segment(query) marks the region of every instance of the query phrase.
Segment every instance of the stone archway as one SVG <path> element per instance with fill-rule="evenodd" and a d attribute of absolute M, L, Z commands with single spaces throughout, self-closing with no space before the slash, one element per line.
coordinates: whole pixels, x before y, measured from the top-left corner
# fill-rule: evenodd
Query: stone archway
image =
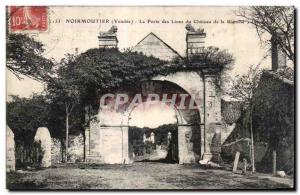
<path fill-rule="evenodd" d="M 126 94 L 134 99 L 136 94 L 140 94 L 144 97 L 148 97 L 149 94 L 162 94 L 161 98 L 165 98 L 167 102 L 173 100 L 177 101 L 174 106 L 178 122 L 178 155 L 180 164 L 187 163 L 195 163 L 199 161 L 201 157 L 201 125 L 199 107 L 195 102 L 190 94 L 178 85 L 170 81 L 151 80 L 147 81 L 143 81 L 138 89 L 129 92 L 127 89 L 120 89 L 114 94 Z M 124 103 L 122 109 L 114 110 L 105 110 L 101 108 L 97 116 L 98 121 L 92 124 L 90 129 L 87 133 L 87 137 L 89 141 L 87 147 L 87 161 L 95 161 L 102 163 L 130 163 L 133 161 L 130 157 L 128 140 L 129 116 L 133 108 L 130 107 L 130 103 Z M 173 97 L 183 97 L 179 95 L 184 93 L 185 101 Z M 193 103 L 191 109 L 188 107 Z M 148 99 L 141 99 L 144 102 Z"/>
<path fill-rule="evenodd" d="M 217 67 L 215 67 L 190 60 L 193 56 L 201 55 L 204 48 L 206 34 L 203 29 L 195 30 L 191 30 L 190 26 L 187 26 L 186 43 L 186 55 L 187 63 L 196 64 L 198 70 L 180 71 L 166 75 L 156 75 L 152 80 L 163 82 L 169 82 L 182 89 L 190 95 L 199 94 L 194 98 L 197 105 L 198 113 L 197 124 L 194 129 L 198 128 L 199 136 L 195 138 L 193 134 L 186 133 L 185 137 L 193 142 L 192 147 L 199 147 L 201 151 L 194 155 L 190 149 L 186 149 L 186 153 L 191 157 L 182 158 L 181 163 L 188 163 L 197 162 L 200 157 L 206 162 L 211 161 L 219 161 L 221 149 L 220 144 L 222 128 L 221 105 L 221 93 L 219 89 L 220 71 Z M 86 142 L 86 160 L 91 162 L 102 163 L 130 163 L 128 156 L 128 124 L 126 120 L 128 113 L 124 112 L 104 111 L 100 108 L 98 113 L 95 117 L 95 120 L 90 123 L 85 132 Z M 153 56 L 166 61 L 170 61 L 177 57 L 182 58 L 178 53 L 154 33 L 149 33 L 145 38 L 139 41 L 132 51 L 140 52 L 148 56 Z M 98 36 L 99 40 L 99 47 L 102 48 L 110 47 L 117 48 L 118 43 L 116 27 L 112 27 L 114 31 L 103 32 Z M 189 123 L 184 121 L 179 125 L 183 132 L 188 132 L 191 127 Z M 132 96 L 137 92 L 131 91 L 121 90 L 115 93 L 124 93 Z M 192 116 L 189 112 L 180 111 L 183 119 L 188 116 Z M 116 139 L 111 140 L 111 136 Z M 186 148 L 190 147 L 188 143 Z M 193 154 L 196 158 L 192 158 Z"/>
<path fill-rule="evenodd" d="M 185 94 L 187 97 L 185 102 L 188 104 L 193 101 L 195 105 L 194 105 L 193 109 L 189 109 L 189 105 L 183 108 L 179 104 L 174 106 L 173 108 L 176 114 L 177 121 L 178 135 L 178 164 L 191 163 L 195 163 L 199 161 L 201 156 L 201 125 L 199 109 L 198 105 L 194 101 L 190 94 L 178 85 L 172 82 L 164 80 L 165 81 L 157 80 L 151 80 L 149 81 L 143 81 L 141 84 L 141 89 L 143 95 L 154 94 L 168 94 L 170 95 L 177 94 L 177 98 L 181 94 Z M 130 115 L 134 108 L 129 109 L 131 110 L 126 110 L 124 117 L 122 120 L 122 126 L 130 127 L 129 121 Z M 131 163 L 132 161 L 130 158 L 129 160 Z"/>

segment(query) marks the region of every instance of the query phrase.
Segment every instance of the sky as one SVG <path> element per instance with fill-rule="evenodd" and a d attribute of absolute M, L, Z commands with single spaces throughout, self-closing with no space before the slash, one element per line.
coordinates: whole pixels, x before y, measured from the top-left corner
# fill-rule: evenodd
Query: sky
<path fill-rule="evenodd" d="M 151 105 L 148 106 L 146 110 L 145 109 L 147 103 L 145 102 L 139 105 L 133 109 L 129 117 L 130 117 L 129 124 L 131 126 L 136 126 L 141 128 L 145 126 L 151 128 L 156 128 L 164 124 L 176 124 L 177 122 L 176 114 L 174 109 L 166 106 L 161 106 L 161 104 L 162 103 L 153 101 Z"/>
<path fill-rule="evenodd" d="M 67 53 L 75 53 L 75 48 L 78 48 L 79 53 L 83 52 L 89 49 L 98 47 L 98 36 L 100 31 L 107 31 L 112 25 L 116 25 L 118 28 L 117 36 L 119 41 L 118 45 L 120 50 L 134 46 L 150 32 L 154 33 L 163 40 L 180 54 L 185 57 L 185 52 L 186 44 L 185 39 L 186 31 L 185 26 L 188 19 L 195 28 L 203 28 L 206 33 L 205 46 L 215 46 L 229 51 L 234 56 L 235 60 L 233 68 L 229 73 L 233 75 L 246 73 L 249 66 L 260 62 L 265 54 L 265 50 L 260 43 L 254 27 L 245 23 L 236 23 L 238 24 L 227 23 L 228 20 L 239 20 L 234 13 L 238 7 L 133 7 L 65 7 L 53 6 L 48 9 L 49 28 L 46 32 L 36 33 L 28 32 L 29 35 L 42 42 L 45 46 L 45 56 L 59 61 Z M 18 80 L 13 74 L 7 71 L 7 95 L 19 95 L 23 97 L 28 97 L 33 93 L 40 93 L 43 89 L 44 85 L 26 77 L 22 80 Z M 76 19 L 98 19 L 109 20 L 109 23 L 71 23 Z M 266 68 L 271 68 L 270 61 L 268 58 L 262 65 Z M 111 24 L 116 20 L 124 22 L 133 21 L 133 23 L 117 23 Z M 150 112 L 154 113 L 158 111 L 154 109 Z M 169 23 L 162 23 L 162 21 L 169 21 Z M 172 116 L 172 112 L 165 115 Z M 153 117 L 156 114 L 149 114 Z M 207 23 L 198 23 L 202 21 Z M 169 122 L 172 122 L 171 116 Z"/>
<path fill-rule="evenodd" d="M 185 33 L 186 35 L 185 23 L 171 23 L 171 21 L 183 21 L 190 20 L 195 28 L 204 28 L 207 35 L 205 42 L 205 46 L 214 46 L 227 50 L 232 53 L 235 59 L 235 63 L 231 73 L 236 74 L 245 73 L 250 65 L 259 63 L 265 54 L 265 48 L 262 47 L 256 34 L 254 27 L 248 24 L 233 24 L 227 23 L 227 20 L 238 20 L 234 13 L 238 7 L 135 7 L 64 7 L 54 6 L 49 8 L 48 13 L 50 22 L 48 31 L 36 34 L 29 32 L 28 34 L 45 44 L 45 56 L 49 58 L 53 58 L 58 61 L 67 53 L 74 53 L 76 47 L 80 53 L 92 48 L 98 47 L 98 41 L 97 37 L 100 31 L 106 31 L 113 25 L 111 22 L 115 20 L 128 21 L 135 20 L 134 24 L 122 23 L 115 24 L 118 28 L 118 32 L 119 48 L 122 49 L 134 46 L 149 33 L 153 32 L 183 56 L 185 55 Z M 27 78 L 20 81 L 8 71 L 7 76 L 7 95 L 16 94 L 24 97 L 28 97 L 34 92 L 40 92 L 44 88 L 41 84 Z M 77 23 L 69 23 L 74 19 L 108 19 L 110 23 L 91 23 L 87 24 Z M 264 67 L 270 68 L 270 61 L 266 60 L 263 64 Z M 212 21 L 208 24 L 199 23 L 199 21 Z M 170 21 L 168 24 L 162 24 L 162 20 Z M 145 21 L 145 23 L 139 23 L 140 20 Z M 154 23 L 157 19 L 161 23 Z M 213 21 L 218 21 L 218 23 L 213 23 Z"/>

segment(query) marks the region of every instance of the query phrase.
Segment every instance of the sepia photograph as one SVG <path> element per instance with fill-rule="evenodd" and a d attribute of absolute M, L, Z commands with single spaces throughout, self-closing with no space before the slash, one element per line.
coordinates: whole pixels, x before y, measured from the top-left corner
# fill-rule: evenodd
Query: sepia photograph
<path fill-rule="evenodd" d="M 5 7 L 6 15 L 6 101 L 6 188 L 11 191 L 22 190 L 201 190 L 217 191 L 234 190 L 294 191 L 296 187 L 296 130 L 295 67 L 296 63 L 295 46 L 295 34 L 296 8 L 291 6 L 93 6 L 9 5 Z"/>

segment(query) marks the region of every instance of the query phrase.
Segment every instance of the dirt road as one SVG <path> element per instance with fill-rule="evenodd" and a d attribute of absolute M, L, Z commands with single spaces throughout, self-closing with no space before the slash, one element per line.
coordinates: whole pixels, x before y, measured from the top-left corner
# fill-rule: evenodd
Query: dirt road
<path fill-rule="evenodd" d="M 158 162 L 137 162 L 131 165 L 96 165 L 98 166 L 72 165 L 64 166 L 42 170 L 29 171 L 25 171 L 9 174 L 7 176 L 7 187 L 11 189 L 99 189 L 269 189 L 290 188 L 292 184 L 292 180 L 287 179 L 285 183 L 280 180 L 272 179 L 259 175 L 245 176 L 222 170 L 208 170 L 202 169 L 197 165 L 189 165 L 169 164 Z"/>

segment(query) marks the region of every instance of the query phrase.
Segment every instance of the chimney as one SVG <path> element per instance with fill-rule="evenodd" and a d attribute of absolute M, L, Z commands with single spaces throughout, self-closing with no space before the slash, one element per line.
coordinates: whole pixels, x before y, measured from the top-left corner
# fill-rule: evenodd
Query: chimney
<path fill-rule="evenodd" d="M 279 40 L 281 35 L 278 33 L 274 33 L 271 38 L 271 49 L 272 69 L 273 71 L 277 71 L 279 69 L 286 67 L 287 56 L 286 55 L 280 47 L 279 43 L 278 45 L 278 40 Z"/>
<path fill-rule="evenodd" d="M 206 33 L 204 33 L 204 29 L 198 28 L 200 29 L 195 30 L 193 26 L 191 24 L 187 24 L 186 27 L 187 32 L 186 37 L 186 43 L 187 47 L 186 52 L 187 57 L 189 60 L 192 56 L 201 54 L 202 53 L 205 46 L 205 41 Z"/>
<path fill-rule="evenodd" d="M 98 35 L 99 43 L 99 48 L 117 48 L 118 46 L 118 41 L 116 33 L 118 29 L 117 28 L 116 26 L 112 26 L 109 31 L 105 32 L 100 32 L 99 37 Z"/>
<path fill-rule="evenodd" d="M 79 52 L 78 48 L 75 48 L 75 55 L 76 57 L 79 53 Z"/>

